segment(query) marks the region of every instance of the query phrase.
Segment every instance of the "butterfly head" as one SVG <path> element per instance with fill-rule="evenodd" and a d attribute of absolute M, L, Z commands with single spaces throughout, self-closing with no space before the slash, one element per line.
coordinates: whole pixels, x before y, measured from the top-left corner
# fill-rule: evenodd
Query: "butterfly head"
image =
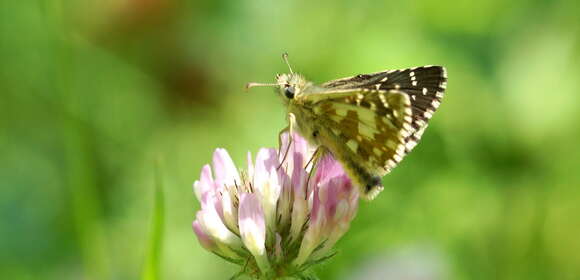
<path fill-rule="evenodd" d="M 298 95 L 300 94 L 302 89 L 305 87 L 306 81 L 302 75 L 295 73 L 288 74 L 279 74 L 276 76 L 277 84 L 279 88 L 279 91 L 282 97 L 286 100 L 294 99 Z"/>
<path fill-rule="evenodd" d="M 287 102 L 292 99 L 299 95 L 306 86 L 307 82 L 303 76 L 293 71 L 288 61 L 288 55 L 284 52 L 283 58 L 289 69 L 290 73 L 286 74 L 276 74 L 276 83 L 248 83 L 245 88 L 249 88 L 257 86 L 274 86 L 279 88 L 279 92 L 283 99 Z"/>

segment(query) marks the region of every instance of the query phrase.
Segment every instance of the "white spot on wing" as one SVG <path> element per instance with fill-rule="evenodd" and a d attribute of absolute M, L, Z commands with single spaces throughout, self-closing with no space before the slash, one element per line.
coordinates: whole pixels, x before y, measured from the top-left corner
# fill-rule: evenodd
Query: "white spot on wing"
<path fill-rule="evenodd" d="M 414 133 L 414 136 L 418 139 L 420 139 L 425 130 L 427 126 L 427 125 L 423 126 L 418 130 L 418 131 Z"/>
<path fill-rule="evenodd" d="M 396 154 L 400 155 L 404 155 L 405 147 L 404 145 L 398 145 L 397 149 L 396 150 Z"/>
<path fill-rule="evenodd" d="M 413 127 L 408 123 L 403 123 L 403 128 L 408 131 L 414 131 Z"/>
<path fill-rule="evenodd" d="M 440 102 L 436 100 L 435 99 L 432 103 L 432 105 L 434 108 L 438 108 L 440 104 Z"/>
<path fill-rule="evenodd" d="M 393 158 L 395 161 L 395 162 L 399 162 L 403 159 L 402 158 L 399 154 L 395 154 L 394 153 Z"/>
<path fill-rule="evenodd" d="M 381 101 L 385 106 L 385 107 L 389 107 L 387 106 L 388 104 L 386 101 L 385 95 L 382 93 L 380 93 L 379 96 L 379 98 Z"/>
<path fill-rule="evenodd" d="M 418 143 L 413 140 L 411 140 L 407 143 L 406 144 L 406 149 L 408 150 L 412 150 L 417 144 Z"/>
<path fill-rule="evenodd" d="M 386 161 L 386 164 L 385 164 L 388 169 L 394 169 L 392 168 L 396 167 L 396 163 L 392 160 L 390 159 Z"/>
<path fill-rule="evenodd" d="M 414 122 L 420 127 L 424 126 L 426 123 L 425 121 L 418 119 L 418 120 Z"/>

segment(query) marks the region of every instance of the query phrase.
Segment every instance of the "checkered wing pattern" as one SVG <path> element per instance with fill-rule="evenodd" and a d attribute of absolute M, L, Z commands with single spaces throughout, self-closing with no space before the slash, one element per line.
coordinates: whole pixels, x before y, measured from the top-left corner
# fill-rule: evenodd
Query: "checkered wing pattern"
<path fill-rule="evenodd" d="M 447 83 L 447 76 L 445 68 L 438 66 L 424 66 L 397 70 L 389 70 L 367 74 L 361 74 L 354 76 L 335 80 L 322 84 L 322 87 L 334 90 L 361 89 L 390 91 L 395 90 L 402 92 L 408 95 L 410 100 L 412 112 L 412 124 L 413 132 L 405 138 L 405 152 L 410 152 L 421 138 L 423 132 L 427 126 L 429 120 L 437 109 L 443 97 Z"/>
<path fill-rule="evenodd" d="M 385 175 L 401 161 L 405 154 L 405 141 L 414 131 L 412 125 L 412 112 L 410 100 L 408 95 L 398 90 L 383 90 L 361 89 L 345 94 L 327 94 L 316 102 L 310 105 L 315 113 L 326 125 L 334 135 L 333 139 L 339 139 L 335 146 L 343 146 L 350 154 L 347 158 L 352 158 L 372 174 Z M 317 95 L 315 99 L 323 96 Z"/>

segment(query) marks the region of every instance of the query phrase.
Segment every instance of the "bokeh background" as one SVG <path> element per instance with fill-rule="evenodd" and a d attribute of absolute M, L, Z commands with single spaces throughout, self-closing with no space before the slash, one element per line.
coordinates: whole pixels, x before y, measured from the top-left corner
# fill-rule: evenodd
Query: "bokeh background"
<path fill-rule="evenodd" d="M 191 222 L 199 206 L 190 187 L 217 147 L 225 147 L 241 167 L 247 151 L 256 152 L 259 147 L 276 145 L 278 131 L 285 126 L 284 109 L 272 89 L 243 90 L 246 81 L 272 82 L 275 74 L 287 72 L 280 53 L 288 52 L 294 69 L 319 82 L 360 73 L 430 64 L 446 65 L 449 77 L 447 95 L 418 147 L 383 181 L 387 189 L 373 202 L 361 204 L 357 218 L 337 247 L 339 254 L 315 271 L 321 279 L 580 279 L 580 82 L 580 5 L 577 0 L 541 1 L 346 1 L 104 0 L 34 0 L 0 2 L 0 279 L 137 279 L 142 277 L 150 246 L 154 213 L 164 216 L 159 275 L 164 279 L 228 279 L 238 268 L 203 250 L 192 233 Z M 154 212 L 156 175 L 163 188 L 164 211 Z"/>

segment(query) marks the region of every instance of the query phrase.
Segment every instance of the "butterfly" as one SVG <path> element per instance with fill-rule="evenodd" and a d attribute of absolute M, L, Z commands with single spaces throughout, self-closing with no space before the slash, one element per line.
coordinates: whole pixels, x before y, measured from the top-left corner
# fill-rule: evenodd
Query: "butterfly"
<path fill-rule="evenodd" d="M 290 74 L 277 74 L 275 83 L 270 84 L 260 83 L 248 83 L 247 88 L 258 86 L 276 86 L 287 108 L 289 124 L 283 131 L 297 132 L 323 153 L 329 152 L 344 168 L 354 184 L 358 186 L 363 199 L 372 200 L 383 190 L 382 177 L 391 171 L 418 143 L 432 116 L 439 106 L 444 94 L 447 83 L 446 68 L 439 66 L 425 66 L 396 70 L 388 70 L 338 79 L 317 85 L 307 80 L 300 74 L 293 72 L 288 61 L 288 56 L 284 53 L 283 58 L 289 69 Z"/>

